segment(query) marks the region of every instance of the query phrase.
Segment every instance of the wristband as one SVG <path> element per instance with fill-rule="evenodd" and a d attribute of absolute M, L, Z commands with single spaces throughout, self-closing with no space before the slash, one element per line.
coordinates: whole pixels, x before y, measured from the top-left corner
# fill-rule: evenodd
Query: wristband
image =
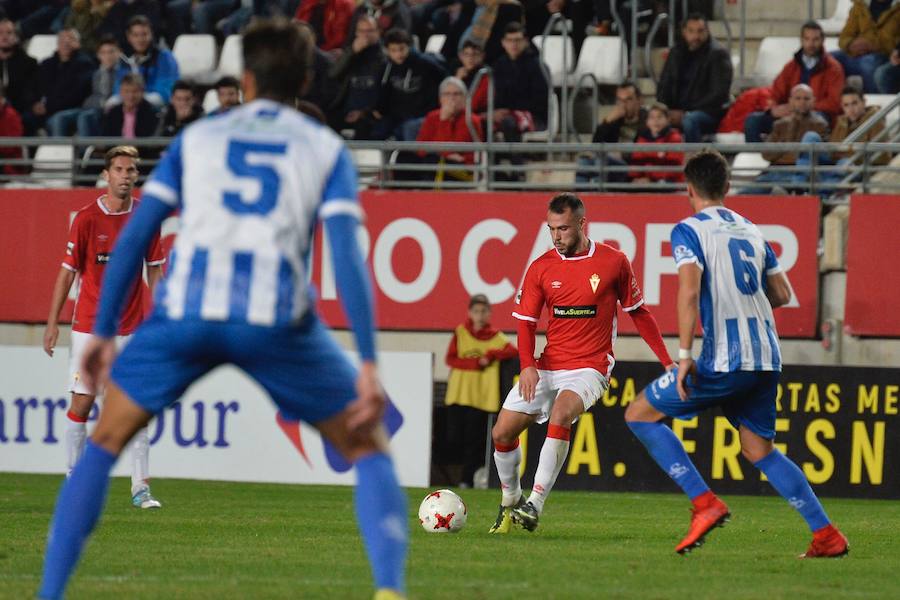
<path fill-rule="evenodd" d="M 678 352 L 678 356 L 679 360 L 690 359 L 692 359 L 692 353 L 690 349 L 679 348 Z"/>

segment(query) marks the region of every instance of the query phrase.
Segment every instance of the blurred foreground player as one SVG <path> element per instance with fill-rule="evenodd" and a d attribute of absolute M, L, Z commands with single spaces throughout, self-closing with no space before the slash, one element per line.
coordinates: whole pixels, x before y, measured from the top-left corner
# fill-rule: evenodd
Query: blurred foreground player
<path fill-rule="evenodd" d="M 138 175 L 138 150 L 131 146 L 118 146 L 107 151 L 102 175 L 108 182 L 107 191 L 94 202 L 78 211 L 72 223 L 64 259 L 54 287 L 52 300 L 43 342 L 45 352 L 52 357 L 58 337 L 58 318 L 76 276 L 81 275 L 72 323 L 69 390 L 73 396 L 67 414 L 64 440 L 67 456 L 67 477 L 84 451 L 86 436 L 86 424 L 97 395 L 87 387 L 80 371 L 82 356 L 95 324 L 102 278 L 116 240 L 139 202 L 131 197 Z M 160 508 L 161 504 L 149 491 L 149 435 L 145 426 L 135 434 L 133 447 L 132 504 L 140 509 Z M 116 331 L 116 346 L 123 346 L 140 323 L 147 311 L 141 264 L 133 270 L 124 311 Z M 157 230 L 144 256 L 151 295 L 162 274 L 162 266 L 165 261 Z M 98 388 L 96 394 L 102 394 L 102 389 Z"/>
<path fill-rule="evenodd" d="M 191 383 L 223 362 L 239 366 L 265 388 L 284 415 L 313 424 L 357 468 L 356 511 L 376 583 L 376 598 L 402 598 L 407 540 L 406 498 L 397 482 L 381 422 L 385 401 L 376 371 L 371 287 L 354 235 L 362 212 L 356 198 L 356 176 L 349 152 L 335 133 L 291 109 L 304 85 L 313 49 L 308 34 L 284 20 L 259 20 L 244 34 L 242 87 L 248 103 L 219 117 L 192 123 L 173 141 L 145 187 L 142 205 L 124 231 L 105 280 L 95 334 L 85 353 L 84 372 L 89 384 L 104 380 L 116 355 L 112 337 L 128 279 L 153 232 L 167 215 L 180 208 L 181 220 L 172 265 L 152 317 L 144 323 L 112 367 L 106 405 L 84 455 L 60 493 L 50 533 L 40 598 L 60 597 L 102 509 L 110 470 L 126 442 L 153 416 L 177 400 Z M 305 268 L 317 217 L 324 221 L 334 256 L 338 288 L 354 332 L 362 363 L 356 372 L 313 311 Z"/>
<path fill-rule="evenodd" d="M 625 411 L 626 423 L 659 465 L 682 489 L 694 504 L 690 531 L 675 549 L 682 554 L 702 544 L 706 535 L 729 518 L 729 509 L 707 486 L 672 430 L 660 420 L 666 417 L 689 418 L 704 410 L 719 406 L 734 427 L 738 428 L 743 456 L 764 473 L 771 484 L 805 519 L 813 533 L 813 541 L 802 558 L 842 556 L 848 552 L 847 540 L 831 523 L 801 470 L 774 446 L 777 386 L 781 369 L 780 351 L 772 309 L 789 303 L 792 289 L 772 250 L 757 227 L 741 215 L 725 207 L 723 201 L 729 187 L 728 165 L 719 153 L 706 151 L 691 157 L 685 168 L 688 196 L 694 215 L 679 222 L 670 236 L 679 278 L 677 304 L 680 346 L 678 368 L 653 381 Z M 695 362 L 691 354 L 698 311 L 704 334 L 700 358 Z"/>
<path fill-rule="evenodd" d="M 536 259 L 528 268 L 512 315 L 518 319 L 518 345 L 521 368 L 518 388 L 510 389 L 492 432 L 495 449 L 494 458 L 501 484 L 502 500 L 496 521 L 489 533 L 507 533 L 513 521 L 529 531 L 536 529 L 543 507 L 568 453 L 571 425 L 605 393 L 615 361 L 613 352 L 618 304 L 631 316 L 641 336 L 666 368 L 673 368 L 656 321 L 646 307 L 629 259 L 619 249 L 587 239 L 584 204 L 575 194 L 561 193 L 549 201 L 547 224 L 554 248 Z M 522 494 L 518 467 L 522 458 L 518 435 L 535 422 L 542 423 L 550 421 L 535 474 L 533 488 L 526 503 Z M 545 304 L 549 313 L 546 348 L 539 359 L 535 361 L 535 330 Z"/>

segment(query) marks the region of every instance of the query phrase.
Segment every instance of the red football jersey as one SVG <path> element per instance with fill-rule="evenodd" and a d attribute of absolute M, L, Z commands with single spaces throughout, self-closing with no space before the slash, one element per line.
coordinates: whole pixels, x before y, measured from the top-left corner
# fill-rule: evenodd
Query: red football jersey
<path fill-rule="evenodd" d="M 62 266 L 81 275 L 72 325 L 74 331 L 90 333 L 93 328 L 98 305 L 103 273 L 117 238 L 138 201 L 133 199 L 130 210 L 115 213 L 109 212 L 101 198 L 78 211 L 71 225 L 66 252 Z M 126 335 L 132 333 L 140 323 L 146 313 L 145 291 L 146 287 L 142 277 L 138 276 L 128 298 L 120 323 L 118 335 Z M 148 249 L 145 259 L 148 266 L 162 265 L 165 261 L 157 232 Z"/>
<path fill-rule="evenodd" d="M 518 307 L 513 316 L 520 319 L 538 322 L 545 303 L 549 311 L 546 346 L 538 362 L 538 368 L 545 370 L 569 370 L 583 368 L 593 368 L 608 377 L 615 362 L 613 348 L 617 327 L 617 302 L 627 312 L 643 305 L 643 298 L 629 261 L 623 252 L 605 244 L 590 242 L 590 249 L 584 254 L 566 257 L 554 249 L 541 256 L 530 265 L 516 300 Z"/>

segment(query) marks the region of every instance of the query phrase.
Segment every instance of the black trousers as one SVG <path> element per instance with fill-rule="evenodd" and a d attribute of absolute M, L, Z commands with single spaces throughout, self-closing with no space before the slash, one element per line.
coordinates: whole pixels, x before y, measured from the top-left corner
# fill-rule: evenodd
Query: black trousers
<path fill-rule="evenodd" d="M 447 437 L 458 456 L 463 467 L 460 483 L 472 486 L 475 471 L 484 466 L 486 446 L 488 417 L 490 413 L 467 406 L 452 405 L 448 407 L 447 422 Z"/>

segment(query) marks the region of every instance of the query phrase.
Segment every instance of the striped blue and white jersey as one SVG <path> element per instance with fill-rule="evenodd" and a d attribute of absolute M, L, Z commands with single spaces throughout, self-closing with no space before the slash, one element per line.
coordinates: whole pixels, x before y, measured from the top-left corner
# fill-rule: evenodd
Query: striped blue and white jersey
<path fill-rule="evenodd" d="M 217 117 L 202 120 L 188 127 L 172 144 L 142 190 L 181 211 L 181 221 L 169 270 L 157 309 L 173 320 L 192 318 L 267 326 L 289 324 L 300 318 L 311 306 L 307 267 L 316 221 L 340 214 L 362 216 L 356 196 L 356 177 L 351 158 L 341 139 L 331 131 L 289 107 L 260 98 Z"/>
<path fill-rule="evenodd" d="M 671 244 L 676 265 L 696 264 L 702 271 L 700 294 L 700 316 L 704 334 L 701 354 L 696 363 L 700 372 L 781 371 L 781 364 L 779 344 L 771 305 L 765 293 L 767 277 L 781 271 L 777 258 L 757 227 L 741 215 L 723 206 L 713 206 L 681 221 L 672 231 Z"/>

